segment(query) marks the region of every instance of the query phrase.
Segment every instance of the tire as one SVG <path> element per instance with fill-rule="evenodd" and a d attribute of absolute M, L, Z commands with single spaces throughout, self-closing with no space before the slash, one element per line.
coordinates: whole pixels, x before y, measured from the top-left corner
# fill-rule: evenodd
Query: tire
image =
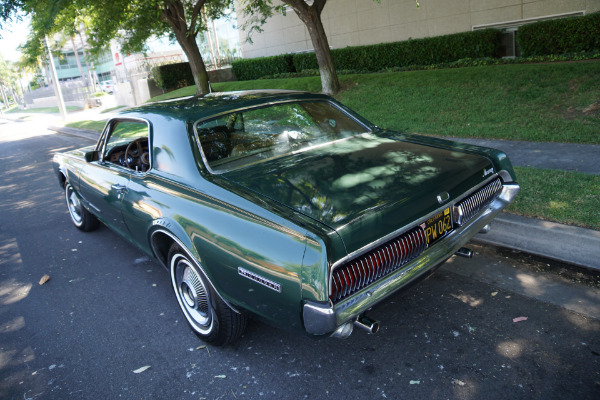
<path fill-rule="evenodd" d="M 233 310 L 217 295 L 209 281 L 196 262 L 192 261 L 187 254 L 177 244 L 173 244 L 170 249 L 168 257 L 171 277 L 173 288 L 180 307 L 192 330 L 204 341 L 216 346 L 222 346 L 237 340 L 244 331 L 247 321 L 246 316 Z"/>
<path fill-rule="evenodd" d="M 67 180 L 64 187 L 66 203 L 73 224 L 79 229 L 86 232 L 92 231 L 98 228 L 100 223 L 98 219 L 95 216 L 85 209 L 75 191 Z"/>

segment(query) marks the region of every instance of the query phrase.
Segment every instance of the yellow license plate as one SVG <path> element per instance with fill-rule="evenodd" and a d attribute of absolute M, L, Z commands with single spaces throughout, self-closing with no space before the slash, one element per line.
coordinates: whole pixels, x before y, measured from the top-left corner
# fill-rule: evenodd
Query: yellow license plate
<path fill-rule="evenodd" d="M 441 212 L 432 217 L 425 222 L 424 227 L 426 237 L 428 245 L 430 245 L 442 238 L 452 231 L 453 227 L 452 220 L 452 214 L 449 207 Z"/>

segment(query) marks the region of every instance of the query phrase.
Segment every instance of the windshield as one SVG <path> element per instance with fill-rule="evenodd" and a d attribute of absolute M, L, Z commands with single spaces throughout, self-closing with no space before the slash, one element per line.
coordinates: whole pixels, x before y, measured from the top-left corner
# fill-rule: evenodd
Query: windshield
<path fill-rule="evenodd" d="M 197 124 L 196 130 L 205 160 L 212 171 L 221 172 L 238 168 L 252 163 L 269 159 L 293 152 L 300 151 L 313 146 L 352 136 L 366 132 L 367 128 L 328 102 L 314 101 L 275 104 L 260 108 L 239 111 Z"/>

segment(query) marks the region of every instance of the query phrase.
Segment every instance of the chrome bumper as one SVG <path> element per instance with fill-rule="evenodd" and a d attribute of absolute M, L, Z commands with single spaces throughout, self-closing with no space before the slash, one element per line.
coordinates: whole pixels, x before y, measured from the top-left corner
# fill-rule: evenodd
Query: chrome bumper
<path fill-rule="evenodd" d="M 487 207 L 483 210 L 469 223 L 456 229 L 450 234 L 425 251 L 416 259 L 394 273 L 367 287 L 341 302 L 334 305 L 330 302 L 320 303 L 308 301 L 303 305 L 303 318 L 305 329 L 309 334 L 320 335 L 331 333 L 341 325 L 352 320 L 376 304 L 423 274 L 445 261 L 489 223 L 500 211 L 513 201 L 520 188 L 516 183 L 504 184 L 501 194 Z"/>

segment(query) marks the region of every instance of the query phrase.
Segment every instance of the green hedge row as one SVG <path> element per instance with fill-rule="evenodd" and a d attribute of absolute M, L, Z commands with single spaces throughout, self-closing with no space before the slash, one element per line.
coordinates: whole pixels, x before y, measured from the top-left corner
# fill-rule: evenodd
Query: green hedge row
<path fill-rule="evenodd" d="M 454 61 L 466 58 L 478 58 L 493 57 L 497 55 L 500 45 L 500 31 L 490 29 L 421 39 L 413 39 L 406 41 L 364 46 L 349 47 L 331 50 L 335 66 L 338 71 L 347 70 L 365 72 L 376 72 L 387 69 L 405 67 L 411 65 L 428 65 Z M 239 60 L 232 63 L 233 70 L 238 80 L 251 80 L 263 77 L 291 73 L 300 73 L 307 70 L 319 70 L 315 54 L 309 53 L 287 54 L 269 57 Z"/>
<path fill-rule="evenodd" d="M 250 80 L 257 79 L 263 76 L 267 76 L 285 73 L 296 72 L 291 54 L 284 54 L 276 56 L 237 60 L 231 63 L 232 69 L 235 75 L 238 80 Z"/>
<path fill-rule="evenodd" d="M 466 58 L 450 62 L 425 65 L 412 65 L 400 67 L 389 68 L 378 72 L 390 72 L 413 71 L 473 67 L 514 64 L 524 64 L 573 61 L 596 60 L 600 60 L 600 50 L 591 52 L 566 53 L 558 55 L 550 55 L 509 58 L 487 57 L 474 59 Z M 263 77 L 259 79 L 282 79 L 306 77 L 319 76 L 319 70 L 315 69 L 308 69 L 300 72 L 292 73 L 282 73 Z M 338 75 L 360 74 L 365 71 L 353 70 L 338 70 Z"/>
<path fill-rule="evenodd" d="M 522 56 L 532 56 L 580 52 L 600 50 L 600 13 L 596 13 L 581 17 L 574 17 L 538 22 L 520 27 L 517 34 L 517 40 Z"/>
<path fill-rule="evenodd" d="M 174 90 L 183 87 L 189 86 L 195 84 L 191 69 L 188 62 L 169 64 L 153 67 L 151 71 L 157 86 L 166 91 Z"/>
<path fill-rule="evenodd" d="M 403 67 L 411 65 L 427 65 L 454 61 L 465 58 L 480 58 L 497 56 L 500 44 L 500 34 L 497 30 L 484 30 L 447 35 L 421 39 L 413 39 L 406 41 L 364 46 L 350 47 L 332 50 L 332 56 L 337 70 L 356 70 L 368 72 L 375 72 L 391 68 Z M 314 53 L 301 53 L 293 55 L 294 65 L 297 71 L 309 69 L 319 69 Z"/>

